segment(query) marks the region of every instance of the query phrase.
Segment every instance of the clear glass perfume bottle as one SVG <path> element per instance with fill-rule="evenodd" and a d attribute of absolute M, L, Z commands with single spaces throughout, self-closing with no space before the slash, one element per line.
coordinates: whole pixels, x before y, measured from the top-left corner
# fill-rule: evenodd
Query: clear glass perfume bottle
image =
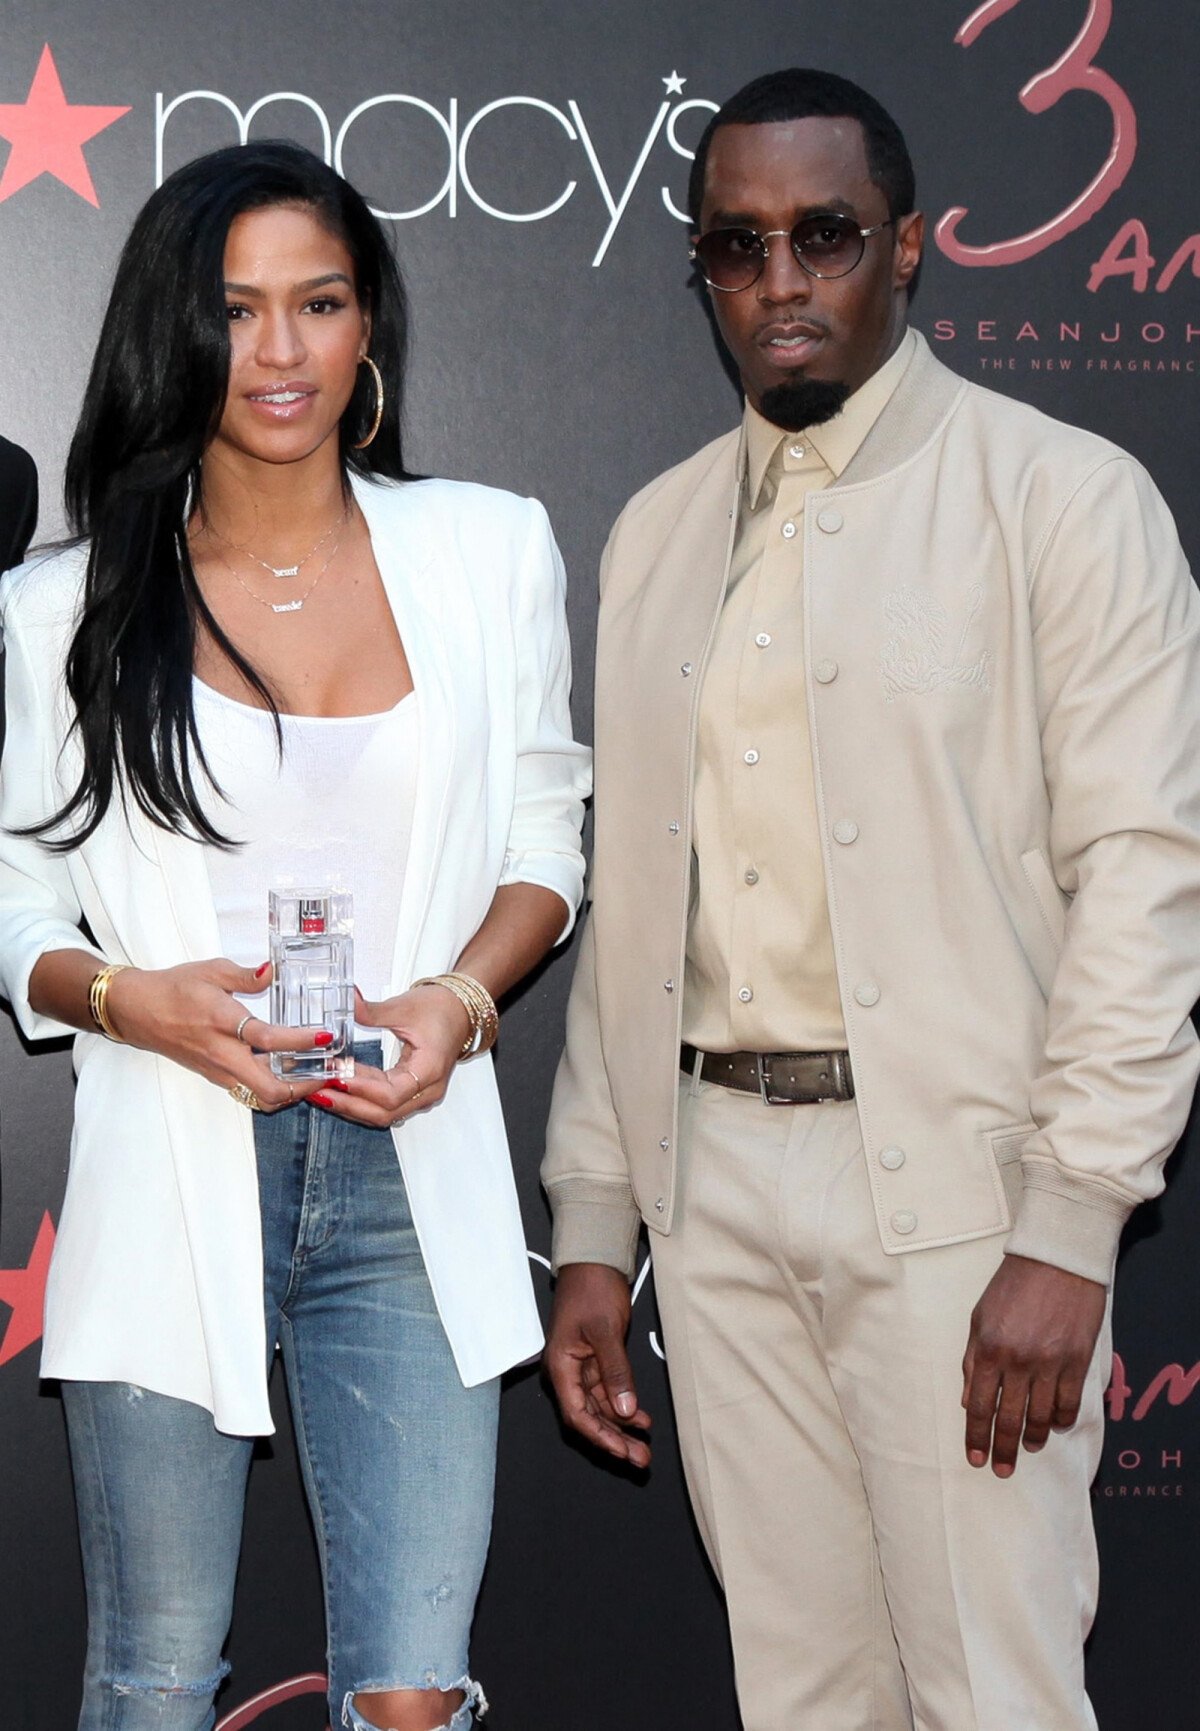
<path fill-rule="evenodd" d="M 352 1077 L 353 976 L 352 897 L 347 891 L 292 889 L 269 892 L 269 951 L 273 969 L 269 1018 L 276 1024 L 312 1031 L 323 1029 L 334 1037 L 328 1046 L 295 1052 L 271 1053 L 271 1067 L 278 1076 L 300 1080 Z"/>

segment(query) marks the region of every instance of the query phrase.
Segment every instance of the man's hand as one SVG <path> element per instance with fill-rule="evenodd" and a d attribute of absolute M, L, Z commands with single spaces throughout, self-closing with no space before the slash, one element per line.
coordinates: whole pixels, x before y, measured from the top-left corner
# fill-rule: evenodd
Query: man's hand
<path fill-rule="evenodd" d="M 590 1442 L 616 1458 L 642 1469 L 650 1464 L 650 1447 L 626 1429 L 649 1430 L 651 1418 L 639 1408 L 631 1366 L 624 1346 L 631 1310 L 630 1287 L 621 1271 L 602 1264 L 580 1263 L 565 1266 L 559 1271 L 543 1364 L 552 1384 L 565 1422 Z"/>
<path fill-rule="evenodd" d="M 1034 1453 L 1044 1446 L 1051 1430 L 1067 1430 L 1075 1423 L 1085 1382 L 1106 1308 L 1106 1289 L 1103 1285 L 1042 1262 L 1007 1253 L 972 1314 L 969 1339 L 963 1363 L 967 1458 L 972 1466 L 985 1467 L 990 1454 L 994 1473 L 1003 1479 L 1015 1471 L 1019 1445 Z"/>

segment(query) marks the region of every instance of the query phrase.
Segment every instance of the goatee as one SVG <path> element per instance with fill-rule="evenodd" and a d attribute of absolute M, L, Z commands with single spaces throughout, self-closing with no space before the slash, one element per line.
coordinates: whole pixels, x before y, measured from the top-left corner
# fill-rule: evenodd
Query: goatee
<path fill-rule="evenodd" d="M 789 431 L 800 431 L 828 422 L 840 412 L 851 393 L 846 383 L 825 381 L 799 376 L 771 387 L 762 394 L 758 411 L 773 424 Z"/>

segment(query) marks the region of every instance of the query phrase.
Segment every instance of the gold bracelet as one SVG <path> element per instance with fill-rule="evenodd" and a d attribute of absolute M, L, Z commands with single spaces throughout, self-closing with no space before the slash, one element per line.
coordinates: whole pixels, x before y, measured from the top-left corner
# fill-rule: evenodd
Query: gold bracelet
<path fill-rule="evenodd" d="M 126 969 L 127 964 L 107 964 L 97 972 L 90 983 L 88 994 L 89 1011 L 93 1022 L 98 1030 L 111 1040 L 120 1043 L 125 1043 L 109 1017 L 107 1006 L 108 990 L 115 976 Z"/>
<path fill-rule="evenodd" d="M 473 1048 L 475 1052 L 486 1052 L 495 1044 L 499 1030 L 499 1017 L 497 1008 L 491 995 L 483 985 L 471 976 L 456 972 L 453 976 L 456 983 L 472 997 L 478 1011 L 479 1021 L 478 1034 Z"/>
<path fill-rule="evenodd" d="M 422 978 L 416 981 L 413 988 L 429 985 L 439 985 L 452 992 L 467 1011 L 472 1030 L 459 1053 L 460 1058 L 477 1055 L 490 1049 L 495 1043 L 499 1029 L 499 1015 L 491 994 L 474 978 L 460 971 Z"/>

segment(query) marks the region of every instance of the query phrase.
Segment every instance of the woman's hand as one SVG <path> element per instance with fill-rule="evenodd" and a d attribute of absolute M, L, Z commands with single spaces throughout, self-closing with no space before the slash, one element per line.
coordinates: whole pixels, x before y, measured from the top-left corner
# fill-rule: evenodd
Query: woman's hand
<path fill-rule="evenodd" d="M 264 1052 L 301 1050 L 329 1043 L 331 1035 L 272 1025 L 253 1016 L 246 1020 L 246 1008 L 233 994 L 255 995 L 264 992 L 270 984 L 270 964 L 255 970 L 219 959 L 155 970 L 126 968 L 114 975 L 108 987 L 107 1011 L 114 1028 L 126 1043 L 160 1054 L 226 1089 L 240 1083 L 253 1091 L 265 1111 L 275 1110 L 302 1100 L 320 1086 L 319 1081 L 290 1080 L 274 1076 Z"/>
<path fill-rule="evenodd" d="M 445 987 L 429 984 L 377 1003 L 369 1003 L 356 993 L 355 1021 L 360 1025 L 390 1030 L 403 1042 L 398 1065 L 386 1071 L 356 1062 L 354 1077 L 346 1081 L 326 1081 L 313 1101 L 344 1117 L 371 1127 L 386 1128 L 438 1103 L 444 1096 L 451 1074 L 471 1030 L 470 1019 L 461 1001 Z"/>

